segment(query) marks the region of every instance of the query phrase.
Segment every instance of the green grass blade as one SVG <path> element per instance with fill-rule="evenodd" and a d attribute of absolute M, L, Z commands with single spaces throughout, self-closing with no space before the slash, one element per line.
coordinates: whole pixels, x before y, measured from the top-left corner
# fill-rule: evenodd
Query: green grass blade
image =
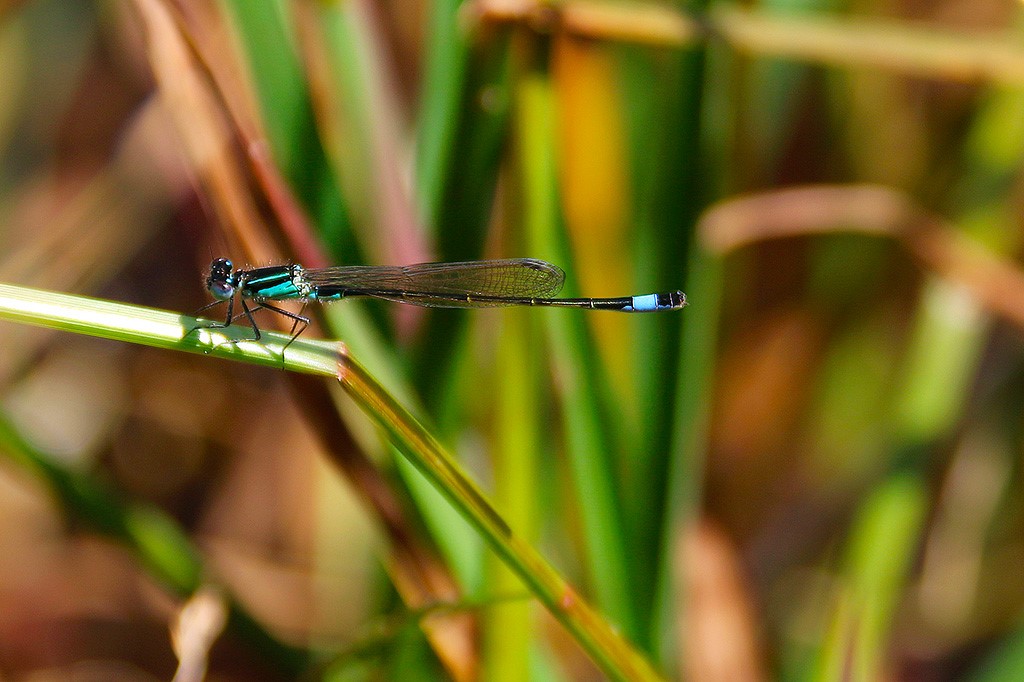
<path fill-rule="evenodd" d="M 676 594 L 676 544 L 690 521 L 698 512 L 701 498 L 710 403 L 706 397 L 711 394 L 721 297 L 723 288 L 723 265 L 720 259 L 702 250 L 696 250 L 688 266 L 687 292 L 694 303 L 688 308 L 680 345 L 680 370 L 676 392 L 676 413 L 673 420 L 669 468 L 666 478 L 666 517 L 664 521 L 653 610 L 651 639 L 656 655 L 666 669 L 679 662 L 681 654 L 677 649 L 680 635 L 675 628 L 684 616 L 676 610 L 685 595 Z"/>
<path fill-rule="evenodd" d="M 665 665 L 676 662 L 674 626 L 680 615 L 669 611 L 670 606 L 682 603 L 671 595 L 673 541 L 685 516 L 693 512 L 701 492 L 697 483 L 703 476 L 703 419 L 714 346 L 701 343 L 714 337 L 718 316 L 715 265 L 703 260 L 708 269 L 703 274 L 691 271 L 702 257 L 695 252 L 694 230 L 698 217 L 718 189 L 714 168 L 707 162 L 703 148 L 709 144 L 704 92 L 705 72 L 704 44 L 693 44 L 689 50 L 668 54 L 634 47 L 623 50 L 623 88 L 630 133 L 630 165 L 636 233 L 631 244 L 638 291 L 659 291 L 683 286 L 693 304 L 680 316 L 653 316 L 635 321 L 631 353 L 645 361 L 637 363 L 634 382 L 638 405 L 637 445 L 629 455 L 630 475 L 624 493 L 627 527 L 634 538 L 637 598 L 647 615 L 643 641 Z M 704 1 L 672 3 L 675 7 L 699 14 L 707 5 Z"/>
<path fill-rule="evenodd" d="M 427 477 L 481 534 L 495 552 L 592 657 L 608 675 L 616 679 L 660 679 L 651 666 L 600 614 L 587 604 L 557 572 L 499 516 L 477 487 L 461 470 L 444 448 L 399 404 L 390 397 L 365 369 L 349 356 L 341 354 L 338 377 L 346 391 L 387 434 L 396 447 Z"/>
<path fill-rule="evenodd" d="M 483 560 L 482 547 L 479 537 L 457 512 L 443 500 L 434 486 L 403 458 L 397 458 L 397 468 L 434 540 L 465 589 L 473 591 L 481 585 Z M 369 320 L 363 309 L 338 305 L 328 308 L 327 315 L 333 333 L 339 338 L 343 338 L 351 353 L 373 366 L 389 393 L 397 397 L 417 415 L 426 415 L 425 411 L 416 397 L 416 393 L 404 376 L 397 353 L 388 348 Z"/>
<path fill-rule="evenodd" d="M 263 122 L 276 158 L 290 176 L 304 159 L 300 157 L 300 140 L 316 128 L 310 128 L 313 121 L 303 68 L 295 47 L 294 28 L 289 21 L 288 8 L 282 0 L 271 0 L 259 3 L 240 2 L 236 0 L 221 0 L 220 4 L 235 26 L 259 102 Z"/>
<path fill-rule="evenodd" d="M 462 0 L 435 0 L 431 5 L 431 14 L 425 73 L 418 119 L 418 136 L 416 154 L 416 175 L 421 217 L 438 231 L 442 224 L 435 218 L 444 210 L 442 200 L 452 164 L 456 162 L 454 152 L 459 139 L 458 135 L 463 98 L 466 67 L 469 51 L 465 35 L 458 25 L 458 12 Z"/>
<path fill-rule="evenodd" d="M 339 246 L 351 242 L 348 212 L 320 140 L 309 93 L 304 65 L 296 48 L 296 37 L 289 4 L 280 0 L 254 3 L 237 0 L 221 0 L 221 5 L 232 21 L 249 67 L 249 73 L 259 102 L 261 117 L 275 159 L 305 207 L 313 217 L 321 237 L 336 256 L 342 255 Z"/>
<path fill-rule="evenodd" d="M 893 476 L 878 486 L 862 507 L 855 523 L 845 562 L 844 578 L 847 584 L 844 605 L 835 612 L 831 635 L 825 644 L 815 679 L 825 681 L 843 678 L 870 680 L 883 678 L 883 664 L 888 637 L 896 610 L 902 596 L 904 583 L 914 557 L 928 504 L 926 486 L 915 474 L 905 473 Z"/>
<path fill-rule="evenodd" d="M 684 601 L 674 585 L 677 540 L 698 508 L 704 474 L 704 453 L 722 283 L 721 262 L 698 247 L 694 232 L 699 215 L 720 189 L 716 169 L 706 159 L 705 147 L 717 147 L 716 127 L 724 125 L 708 115 L 704 92 L 707 62 L 703 45 L 662 62 L 657 55 L 630 53 L 624 65 L 634 88 L 630 101 L 646 98 L 649 102 L 632 113 L 633 167 L 638 234 L 636 256 L 639 289 L 661 290 L 684 282 L 691 305 L 682 316 L 641 320 L 636 328 L 634 354 L 659 360 L 638 365 L 636 391 L 640 401 L 640 439 L 628 496 L 629 528 L 637 536 L 639 599 L 650 607 L 645 640 L 664 669 L 671 669 L 680 661 L 678 624 L 683 618 L 676 607 Z M 707 2 L 677 3 L 699 13 Z M 646 86 L 649 92 L 662 93 L 660 98 L 645 97 L 634 90 Z"/>
<path fill-rule="evenodd" d="M 625 530 L 622 506 L 618 497 L 614 458 L 620 451 L 611 432 L 608 416 L 607 382 L 584 316 L 559 314 L 565 311 L 543 311 L 548 324 L 555 368 L 564 385 L 564 418 L 568 450 L 584 529 L 587 569 L 600 606 L 633 641 L 639 641 L 642 630 L 631 577 L 629 535 Z M 566 264 L 571 262 L 560 217 L 556 173 L 553 95 L 550 81 L 545 75 L 529 74 L 522 77 L 517 96 L 517 132 L 521 147 L 526 228 L 530 241 L 538 256 Z M 574 287 L 570 273 L 566 290 L 572 294 Z"/>
<path fill-rule="evenodd" d="M 498 428 L 494 460 L 495 501 L 501 507 L 510 526 L 528 540 L 535 538 L 539 505 L 537 492 L 541 485 L 537 472 L 541 446 L 543 401 L 540 386 L 540 363 L 538 329 L 528 310 L 505 311 L 498 354 L 498 385 L 497 390 Z M 519 599 L 496 605 L 487 611 L 485 662 L 486 677 L 493 682 L 514 682 L 529 678 L 530 645 L 533 639 L 533 604 L 531 600 Z M 506 567 L 492 560 L 487 583 L 491 593 L 501 595 L 524 593 L 522 582 Z"/>
<path fill-rule="evenodd" d="M 65 331 L 144 345 L 243 360 L 254 364 L 282 368 L 302 373 L 332 376 L 336 375 L 335 344 L 299 339 L 289 346 L 286 356 L 282 358 L 283 347 L 291 339 L 289 335 L 264 331 L 260 342 L 243 341 L 233 344 L 224 342 L 248 337 L 253 330 L 240 327 L 221 329 L 202 329 L 188 333 L 198 322 L 196 318 L 171 312 L 74 295 L 65 294 L 0 283 L 0 320 L 8 320 Z"/>
<path fill-rule="evenodd" d="M 484 248 L 503 150 L 507 137 L 510 101 L 508 37 L 502 34 L 474 49 L 471 63 L 464 78 L 457 81 L 445 78 L 436 85 L 429 77 L 425 85 L 424 120 L 420 122 L 421 146 L 417 154 L 427 155 L 418 166 L 423 175 L 417 179 L 424 211 L 422 218 L 435 235 L 437 256 L 441 260 L 461 261 L 479 258 Z M 459 353 L 466 328 L 466 316 L 450 311 L 432 310 L 413 353 L 415 382 L 426 405 L 442 424 L 453 407 L 458 363 L 466 354 Z M 444 140 L 451 147 L 443 150 L 428 144 L 428 139 Z M 452 117 L 441 120 L 441 105 L 435 101 L 444 98 L 444 111 Z M 447 130 L 457 123 L 458 135 L 449 140 Z M 436 11 L 447 11 L 448 5 L 439 2 Z M 443 19 L 454 25 L 458 18 L 453 15 Z M 461 88 L 457 93 L 445 90 L 457 86 Z"/>
<path fill-rule="evenodd" d="M 334 377 L 362 409 L 388 436 L 390 441 L 480 534 L 497 554 L 577 640 L 607 674 L 617 679 L 659 679 L 652 666 L 527 543 L 514 533 L 436 439 L 347 352 L 343 344 L 298 339 L 290 345 L 283 359 L 281 351 L 290 337 L 266 331 L 260 343 L 246 341 L 233 345 L 211 346 L 227 338 L 234 338 L 245 329 L 234 327 L 223 330 L 203 330 L 185 337 L 195 318 L 164 311 L 0 283 L 0 319 L 123 341 L 235 359 L 255 364 L 276 366 L 288 370 Z"/>
<path fill-rule="evenodd" d="M 970 682 L 1010 682 L 1017 680 L 1024 679 L 1024 629 L 1019 628 L 1002 638 L 995 651 L 987 657 L 979 667 L 964 678 Z"/>
<path fill-rule="evenodd" d="M 224 341 L 249 337 L 253 331 L 242 326 L 225 329 L 201 329 L 191 334 L 186 333 L 197 324 L 197 320 L 189 316 L 119 303 L 4 284 L 0 284 L 0 320 L 4 319 L 115 340 L 209 355 L 297 372 L 333 378 L 337 376 L 338 343 L 298 338 L 284 349 L 291 339 L 288 335 L 263 330 L 260 342 L 244 341 L 225 345 Z M 442 503 L 436 490 L 415 471 L 399 460 L 408 481 L 440 545 L 464 582 L 471 585 L 479 582 L 479 541 L 449 505 Z M 383 363 L 382 367 L 394 367 L 394 359 L 384 351 L 379 339 L 365 336 L 370 327 L 351 310 L 344 316 L 350 325 L 341 330 L 351 334 L 356 349 Z M 391 371 L 388 385 L 400 395 L 411 396 L 397 372 Z"/>

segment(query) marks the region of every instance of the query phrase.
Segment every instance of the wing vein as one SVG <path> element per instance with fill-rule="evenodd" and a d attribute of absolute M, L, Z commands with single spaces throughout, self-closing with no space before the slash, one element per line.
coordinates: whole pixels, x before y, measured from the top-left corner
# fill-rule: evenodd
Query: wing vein
<path fill-rule="evenodd" d="M 564 284 L 564 274 L 557 266 L 535 259 L 507 259 L 482 261 L 427 263 L 405 266 L 348 266 L 306 270 L 303 274 L 311 284 L 319 288 L 337 288 L 372 296 L 391 298 L 397 293 L 413 294 L 424 304 L 453 304 L 452 297 L 516 298 L 521 299 L 554 297 Z M 431 294 L 440 297 L 437 301 L 431 300 Z"/>

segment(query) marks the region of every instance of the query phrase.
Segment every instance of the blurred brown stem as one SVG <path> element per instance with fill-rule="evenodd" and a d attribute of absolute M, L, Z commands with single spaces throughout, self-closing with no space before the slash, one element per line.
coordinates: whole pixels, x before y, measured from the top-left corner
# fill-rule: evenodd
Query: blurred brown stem
<path fill-rule="evenodd" d="M 754 242 L 784 237 L 835 232 L 858 232 L 890 237 L 897 240 L 930 271 L 966 288 L 988 310 L 1024 328 L 1024 271 L 959 232 L 948 221 L 920 207 L 907 195 L 887 187 L 868 185 L 831 186 L 821 185 L 767 192 L 722 202 L 711 209 L 701 219 L 699 229 L 701 238 L 707 248 L 718 253 L 725 253 Z"/>
<path fill-rule="evenodd" d="M 580 39 L 631 43 L 676 49 L 690 47 L 705 39 L 719 39 L 738 51 L 763 56 L 835 66 L 882 69 L 922 77 L 958 81 L 989 81 L 1017 84 L 1024 82 L 1024 53 L 1019 44 L 998 35 L 969 35 L 882 19 L 844 16 L 785 15 L 725 4 L 714 7 L 707 15 L 693 16 L 673 8 L 655 4 L 604 2 L 573 0 L 555 5 L 537 0 L 477 0 L 467 5 L 464 14 L 466 24 L 517 23 L 542 33 L 561 32 Z"/>
<path fill-rule="evenodd" d="M 151 64 L 165 102 L 175 120 L 189 156 L 204 182 L 206 195 L 225 228 L 235 234 L 253 260 L 269 262 L 280 255 L 266 225 L 270 222 L 287 228 L 281 230 L 291 256 L 301 255 L 303 263 L 315 266 L 324 262 L 303 212 L 267 153 L 253 111 L 233 109 L 236 102 L 252 102 L 250 97 L 233 97 L 224 89 L 235 69 L 229 53 L 208 44 L 220 29 L 202 24 L 218 19 L 208 14 L 185 14 L 185 7 L 168 0 L 136 0 L 135 4 L 145 27 Z M 332 462 L 351 480 L 387 534 L 392 553 L 386 564 L 392 580 L 408 606 L 418 608 L 459 599 L 460 590 L 453 576 L 435 552 L 422 541 L 401 502 L 386 478 L 353 442 L 322 379 L 288 373 L 293 392 Z M 441 661 L 456 680 L 472 679 L 476 673 L 475 636 L 472 616 L 443 614 L 424 623 L 424 628 Z M 274 220 L 264 222 L 261 210 L 266 207 Z"/>

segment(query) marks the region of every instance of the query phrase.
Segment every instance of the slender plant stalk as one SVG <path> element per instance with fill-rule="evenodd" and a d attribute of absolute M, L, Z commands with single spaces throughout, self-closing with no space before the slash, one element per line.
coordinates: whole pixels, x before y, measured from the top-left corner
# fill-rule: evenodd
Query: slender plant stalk
<path fill-rule="evenodd" d="M 830 629 L 833 634 L 823 645 L 814 679 L 823 681 L 849 676 L 853 679 L 880 679 L 883 675 L 886 645 L 901 598 L 908 571 L 914 559 L 928 504 L 927 486 L 914 471 L 895 473 L 876 487 L 861 506 L 846 551 L 843 581 L 844 608 L 836 609 Z"/>
<path fill-rule="evenodd" d="M 531 317 L 527 309 L 505 311 L 498 355 L 498 415 L 494 463 L 495 498 L 505 512 L 505 517 L 514 529 L 528 539 L 535 538 L 540 501 L 536 492 L 540 486 L 538 474 L 544 406 L 541 394 L 538 321 Z M 485 659 L 486 678 L 494 682 L 514 682 L 529 678 L 530 645 L 533 638 L 533 618 L 535 607 L 532 601 L 520 600 L 495 606 L 487 612 Z M 497 594 L 511 594 L 522 591 L 521 581 L 497 559 L 491 559 L 487 583 Z"/>
<path fill-rule="evenodd" d="M 598 612 L 588 605 L 564 579 L 528 544 L 516 535 L 444 449 L 409 412 L 387 394 L 371 375 L 343 350 L 339 355 L 338 377 L 344 389 L 387 434 L 402 454 L 444 493 L 450 503 L 458 509 L 486 539 L 492 548 L 550 611 L 569 631 L 607 674 L 616 679 L 644 680 L 660 678 L 650 664 L 623 639 Z"/>
<path fill-rule="evenodd" d="M 733 3 L 722 3 L 708 11 L 688 13 L 661 6 L 646 6 L 642 3 L 573 0 L 558 4 L 559 11 L 540 12 L 538 8 L 552 6 L 539 0 L 535 3 L 481 2 L 477 14 L 478 21 L 515 22 L 546 30 L 561 30 L 582 39 L 690 49 L 711 37 L 723 41 L 737 51 L 822 65 L 877 69 L 951 81 L 989 80 L 1018 86 L 1024 79 L 1024 52 L 1019 43 L 1004 36 L 973 36 L 890 20 L 793 14 L 741 7 Z"/>
<path fill-rule="evenodd" d="M 240 327 L 221 329 L 198 329 L 189 333 L 199 322 L 195 318 L 181 314 L 80 296 L 52 292 L 26 287 L 0 283 L 0 319 L 149 346 L 244 360 L 254 364 L 283 368 L 301 373 L 334 376 L 334 344 L 298 339 L 283 353 L 284 346 L 290 339 L 289 335 L 263 331 L 261 342 L 242 341 L 226 343 L 234 339 L 244 339 L 253 332 Z"/>
<path fill-rule="evenodd" d="M 666 483 L 653 498 L 659 512 L 657 516 L 639 507 L 635 529 L 639 534 L 649 536 L 654 528 L 660 537 L 649 541 L 655 546 L 654 571 L 644 577 L 651 580 L 648 644 L 661 668 L 681 677 L 686 669 L 680 645 L 691 633 L 679 631 L 688 607 L 688 590 L 678 580 L 679 542 L 700 510 L 704 472 L 710 388 L 716 356 L 715 342 L 722 285 L 720 261 L 702 250 L 695 235 L 698 218 L 721 189 L 723 171 L 708 161 L 712 154 L 718 158 L 715 130 L 724 123 L 707 114 L 708 55 L 706 48 L 681 53 L 661 76 L 674 85 L 660 104 L 659 125 L 673 133 L 665 139 L 654 138 L 661 149 L 650 198 L 655 208 L 648 214 L 650 223 L 643 236 L 638 263 L 653 262 L 662 278 L 677 277 L 685 271 L 686 286 L 696 302 L 693 315 L 648 322 L 649 327 L 658 326 L 660 333 L 641 338 L 639 345 L 645 353 L 666 358 L 656 374 L 643 376 L 639 394 L 649 397 L 643 412 L 651 417 L 643 427 L 650 434 L 644 479 Z M 692 0 L 684 5 L 699 13 L 710 4 L 705 0 Z M 662 338 L 660 346 L 651 340 Z"/>
<path fill-rule="evenodd" d="M 191 317 L 158 310 L 0 283 L 0 319 L 151 346 L 213 355 L 305 373 L 333 377 L 375 423 L 383 429 L 395 447 L 422 473 L 488 542 L 494 551 L 577 640 L 583 648 L 609 676 L 616 679 L 651 680 L 660 678 L 645 658 L 635 651 L 531 546 L 516 535 L 436 439 L 349 354 L 344 344 L 298 339 L 283 352 L 290 336 L 266 331 L 259 343 L 246 341 L 225 345 L 225 340 L 245 338 L 246 328 L 233 327 L 223 330 L 202 329 L 189 333 L 198 321 Z"/>
<path fill-rule="evenodd" d="M 623 511 L 618 496 L 613 460 L 617 450 L 609 422 L 604 371 L 596 359 L 598 355 L 586 321 L 579 316 L 547 315 L 555 368 L 564 383 L 564 416 L 569 458 L 583 521 L 588 571 L 600 606 L 632 640 L 638 641 L 641 631 L 629 568 L 629 534 L 624 531 Z M 517 129 L 521 159 L 526 229 L 532 249 L 542 257 L 563 263 L 570 262 L 558 204 L 554 139 L 554 95 L 549 76 L 531 71 L 522 77 L 517 92 Z"/>

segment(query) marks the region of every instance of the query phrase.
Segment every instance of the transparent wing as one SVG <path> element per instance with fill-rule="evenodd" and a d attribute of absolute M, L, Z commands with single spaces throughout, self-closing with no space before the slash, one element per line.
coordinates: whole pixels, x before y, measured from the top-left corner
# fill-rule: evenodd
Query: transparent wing
<path fill-rule="evenodd" d="M 324 297 L 336 292 L 346 295 L 364 295 L 433 307 L 484 307 L 505 305 L 526 299 L 555 297 L 563 285 L 564 273 L 556 266 L 537 259 L 507 259 L 463 262 L 429 263 L 406 266 L 353 266 L 306 270 L 303 275 Z"/>

